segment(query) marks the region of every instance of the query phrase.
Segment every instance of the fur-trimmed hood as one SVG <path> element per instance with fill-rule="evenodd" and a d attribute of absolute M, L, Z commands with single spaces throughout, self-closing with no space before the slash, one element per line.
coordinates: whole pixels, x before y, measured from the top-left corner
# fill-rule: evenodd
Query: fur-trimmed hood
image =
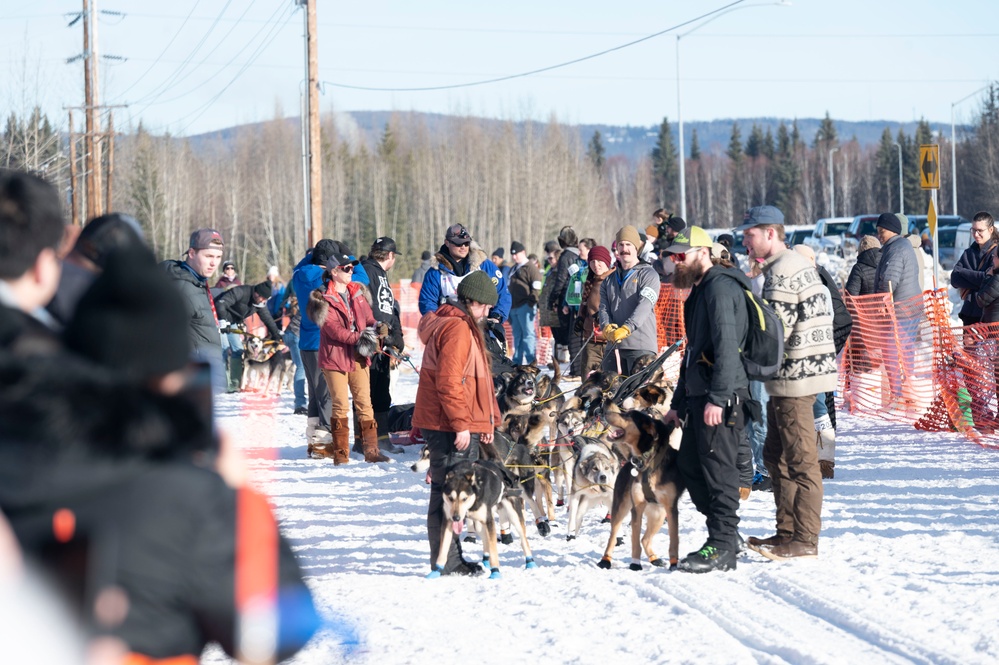
<path fill-rule="evenodd" d="M 488 257 L 483 249 L 474 240 L 470 244 L 470 249 L 468 257 L 468 273 L 478 269 Z M 446 251 L 446 245 L 442 245 L 440 249 L 435 253 L 430 263 L 430 268 L 444 269 L 454 273 L 454 268 L 449 255 Z"/>
<path fill-rule="evenodd" d="M 310 293 L 309 301 L 307 304 L 306 313 L 309 319 L 319 327 L 322 328 L 326 320 L 330 304 L 326 294 L 329 293 L 331 298 L 335 296 L 329 289 L 329 285 L 327 285 L 327 292 L 317 288 Z M 370 309 L 371 303 L 367 288 L 356 282 L 352 282 L 347 285 L 347 291 L 351 300 L 357 297 L 363 298 L 368 304 Z"/>

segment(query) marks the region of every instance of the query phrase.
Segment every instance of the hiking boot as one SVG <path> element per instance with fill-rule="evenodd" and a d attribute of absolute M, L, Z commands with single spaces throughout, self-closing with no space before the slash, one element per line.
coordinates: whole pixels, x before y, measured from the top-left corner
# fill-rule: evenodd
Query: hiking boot
<path fill-rule="evenodd" d="M 780 544 L 772 548 L 763 548 L 759 550 L 762 555 L 772 560 L 779 561 L 785 560 L 809 558 L 813 559 L 818 557 L 817 545 L 794 540 Z"/>
<path fill-rule="evenodd" d="M 678 567 L 679 571 L 694 573 L 705 573 L 715 571 L 735 570 L 736 566 L 736 553 L 731 550 L 722 550 L 705 544 L 699 551 L 689 554 L 679 562 Z"/>
<path fill-rule="evenodd" d="M 834 462 L 826 460 L 820 460 L 819 463 L 821 475 L 822 479 L 834 479 Z"/>
<path fill-rule="evenodd" d="M 296 407 L 294 410 L 294 415 L 308 415 L 308 411 L 307 407 Z"/>
<path fill-rule="evenodd" d="M 763 539 L 752 537 L 748 538 L 746 543 L 748 548 L 760 553 L 765 549 L 769 549 L 777 546 L 791 542 L 791 536 L 777 534 Z"/>

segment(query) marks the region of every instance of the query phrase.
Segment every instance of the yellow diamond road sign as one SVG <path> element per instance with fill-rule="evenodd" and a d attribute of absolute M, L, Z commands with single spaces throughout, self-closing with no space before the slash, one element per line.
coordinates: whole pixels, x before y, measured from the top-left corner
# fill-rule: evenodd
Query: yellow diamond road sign
<path fill-rule="evenodd" d="M 919 170 L 920 180 L 921 189 L 939 189 L 940 185 L 940 177 L 939 144 L 922 144 L 920 148 Z"/>

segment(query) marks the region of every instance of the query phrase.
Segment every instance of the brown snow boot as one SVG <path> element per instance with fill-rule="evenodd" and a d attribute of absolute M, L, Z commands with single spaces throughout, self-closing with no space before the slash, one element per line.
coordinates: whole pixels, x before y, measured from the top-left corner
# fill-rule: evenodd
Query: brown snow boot
<path fill-rule="evenodd" d="M 347 464 L 349 461 L 350 435 L 349 430 L 349 419 L 345 418 L 338 418 L 331 421 L 333 441 L 331 458 L 332 457 L 335 465 Z"/>
<path fill-rule="evenodd" d="M 389 458 L 381 454 L 378 444 L 377 422 L 373 420 L 369 421 L 361 421 L 361 432 L 363 443 L 364 457 L 365 461 L 370 463 L 385 462 L 391 461 Z"/>

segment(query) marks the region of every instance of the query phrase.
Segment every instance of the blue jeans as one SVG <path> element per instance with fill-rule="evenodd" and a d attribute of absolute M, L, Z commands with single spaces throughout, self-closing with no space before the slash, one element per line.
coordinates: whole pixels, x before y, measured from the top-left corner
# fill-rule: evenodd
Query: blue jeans
<path fill-rule="evenodd" d="M 750 447 L 752 451 L 755 473 L 766 473 L 763 458 L 763 450 L 767 432 L 766 414 L 769 398 L 762 381 L 750 381 L 749 386 L 751 398 L 760 403 L 763 416 L 763 422 L 759 423 L 753 420 L 747 420 L 746 426 Z"/>
<path fill-rule="evenodd" d="M 537 312 L 537 306 L 525 304 L 512 309 L 509 316 L 514 338 L 514 347 L 512 362 L 516 365 L 533 363 L 536 359 L 536 344 L 537 340 L 535 328 L 535 323 Z"/>
<path fill-rule="evenodd" d="M 293 383 L 294 395 L 294 409 L 307 408 L 305 387 L 306 381 L 304 368 L 299 347 L 299 334 L 286 331 L 283 336 L 285 345 L 289 348 L 293 362 L 295 366 L 295 371 Z"/>

